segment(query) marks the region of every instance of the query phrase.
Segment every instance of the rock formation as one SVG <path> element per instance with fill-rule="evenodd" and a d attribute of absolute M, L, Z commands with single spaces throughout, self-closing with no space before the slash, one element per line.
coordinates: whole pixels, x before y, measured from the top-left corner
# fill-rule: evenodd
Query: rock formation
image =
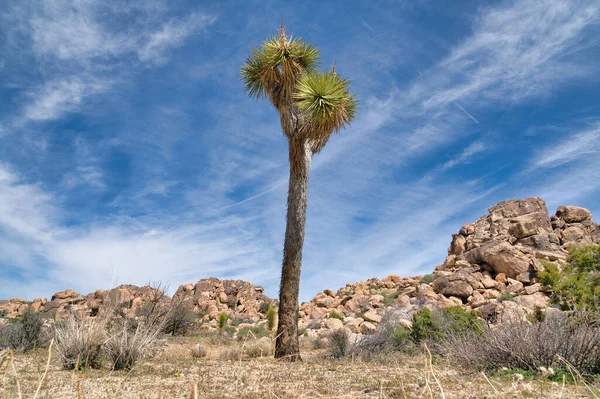
<path fill-rule="evenodd" d="M 505 312 L 514 311 L 525 313 L 548 307 L 550 303 L 549 293 L 544 292 L 537 275 L 544 267 L 544 261 L 565 264 L 568 248 L 573 245 L 600 244 L 600 226 L 593 222 L 589 210 L 574 206 L 560 206 L 554 216 L 549 216 L 545 202 L 538 197 L 502 202 L 488 209 L 488 214 L 471 224 L 465 224 L 453 237 L 444 263 L 436 267 L 432 275 L 402 278 L 394 274 L 380 280 L 375 278 L 347 285 L 334 292 L 328 289 L 316 295 L 311 301 L 300 306 L 299 326 L 307 335 L 321 336 L 340 328 L 345 328 L 354 334 L 372 334 L 385 317 L 410 328 L 412 315 L 421 308 L 460 306 L 468 310 L 474 310 L 481 316 L 492 322 L 500 320 Z M 226 313 L 238 322 L 238 328 L 264 322 L 266 309 L 270 305 L 276 307 L 278 302 L 266 296 L 262 288 L 240 280 L 221 280 L 210 277 L 191 284 L 181 285 L 171 299 L 158 290 L 148 287 L 124 285 L 108 291 L 100 290 L 84 296 L 70 290 L 58 292 L 48 301 L 38 298 L 30 303 L 18 298 L 0 302 L 0 313 L 6 317 L 18 317 L 28 309 L 55 314 L 59 320 L 72 313 L 94 316 L 108 306 L 117 306 L 127 315 L 132 316 L 149 304 L 160 302 L 183 306 L 201 314 L 206 328 L 216 328 L 219 313 Z"/>

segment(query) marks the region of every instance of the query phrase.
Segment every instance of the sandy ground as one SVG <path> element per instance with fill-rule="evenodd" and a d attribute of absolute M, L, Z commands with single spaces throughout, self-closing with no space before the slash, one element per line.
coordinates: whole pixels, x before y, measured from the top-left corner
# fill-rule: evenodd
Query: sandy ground
<path fill-rule="evenodd" d="M 240 360 L 226 360 L 238 357 L 244 350 L 241 343 L 235 342 L 228 345 L 211 345 L 200 338 L 162 340 L 151 357 L 141 363 L 131 372 L 112 372 L 107 369 L 78 372 L 62 370 L 59 355 L 53 352 L 38 398 L 137 398 L 193 398 L 195 386 L 198 398 L 295 398 L 551 398 L 588 398 L 599 397 L 597 382 L 588 387 L 582 383 L 556 383 L 542 377 L 521 378 L 513 376 L 488 376 L 456 370 L 444 364 L 430 365 L 425 355 L 400 355 L 387 362 L 363 362 L 355 360 L 334 361 L 326 358 L 325 350 L 304 349 L 302 363 L 293 364 L 277 361 L 268 356 L 249 359 L 246 355 Z M 29 353 L 15 355 L 14 370 L 10 366 L 5 381 L 6 387 L 0 388 L 0 398 L 19 398 L 16 375 L 21 389 L 21 398 L 33 398 L 47 363 L 48 351 L 40 349 Z M 208 349 L 208 357 L 197 359 L 191 357 L 190 347 L 201 341 Z"/>

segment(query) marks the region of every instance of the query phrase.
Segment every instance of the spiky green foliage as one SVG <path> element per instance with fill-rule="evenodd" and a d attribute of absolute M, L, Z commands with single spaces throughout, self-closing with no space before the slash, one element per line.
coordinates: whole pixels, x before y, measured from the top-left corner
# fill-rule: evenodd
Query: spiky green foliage
<path fill-rule="evenodd" d="M 241 70 L 241 75 L 246 91 L 250 97 L 260 98 L 269 97 L 276 108 L 291 104 L 293 100 L 292 96 L 297 82 L 303 73 L 314 70 L 318 64 L 319 50 L 314 46 L 306 43 L 300 38 L 288 38 L 284 30 L 280 28 L 279 35 L 271 37 L 264 41 L 260 47 L 252 49 L 252 53 L 247 59 Z"/>
<path fill-rule="evenodd" d="M 241 77 L 248 95 L 254 98 L 269 98 L 274 106 L 280 111 L 287 106 L 295 106 L 302 111 L 304 118 L 302 122 L 303 131 L 307 139 L 316 140 L 315 152 L 321 149 L 331 133 L 339 131 L 353 120 L 357 107 L 357 101 L 349 90 L 350 82 L 336 73 L 335 68 L 327 72 L 316 71 L 320 52 L 315 46 L 306 43 L 301 39 L 288 37 L 282 26 L 278 35 L 266 39 L 259 48 L 253 48 L 241 70 Z"/>
<path fill-rule="evenodd" d="M 324 72 L 315 71 L 303 75 L 297 85 L 297 90 L 294 94 L 294 98 L 298 101 L 297 106 L 302 110 L 312 123 L 320 128 L 319 130 L 328 132 L 337 131 L 350 124 L 356 114 L 357 102 L 355 98 L 349 90 L 349 86 L 350 82 L 346 79 L 341 77 L 334 71 Z"/>

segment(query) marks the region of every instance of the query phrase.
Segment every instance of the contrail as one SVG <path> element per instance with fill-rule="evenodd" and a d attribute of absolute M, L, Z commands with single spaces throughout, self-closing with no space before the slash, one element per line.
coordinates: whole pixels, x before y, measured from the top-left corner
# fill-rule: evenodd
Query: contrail
<path fill-rule="evenodd" d="M 361 20 L 362 24 L 368 28 L 369 30 L 373 31 L 373 28 L 363 20 Z"/>
<path fill-rule="evenodd" d="M 475 122 L 478 124 L 480 124 L 480 122 L 476 119 L 461 106 L 458 103 L 454 102 L 455 105 L 461 110 L 470 118 Z"/>
<path fill-rule="evenodd" d="M 251 201 L 260 197 L 279 188 L 279 187 L 283 184 L 279 183 L 272 187 L 255 195 L 230 205 L 217 209 L 217 211 L 221 211 L 235 207 Z"/>

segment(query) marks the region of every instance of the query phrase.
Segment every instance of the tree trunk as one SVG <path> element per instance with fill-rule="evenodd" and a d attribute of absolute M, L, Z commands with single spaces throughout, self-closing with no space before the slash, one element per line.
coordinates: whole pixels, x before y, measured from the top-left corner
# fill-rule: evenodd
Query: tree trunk
<path fill-rule="evenodd" d="M 301 360 L 299 352 L 298 329 L 298 304 L 302 254 L 305 232 L 306 215 L 308 191 L 308 179 L 312 156 L 312 151 L 310 145 L 307 141 L 288 137 L 289 145 L 290 176 L 289 183 L 285 237 L 280 290 L 277 337 L 275 348 L 275 357 L 293 361 Z"/>

